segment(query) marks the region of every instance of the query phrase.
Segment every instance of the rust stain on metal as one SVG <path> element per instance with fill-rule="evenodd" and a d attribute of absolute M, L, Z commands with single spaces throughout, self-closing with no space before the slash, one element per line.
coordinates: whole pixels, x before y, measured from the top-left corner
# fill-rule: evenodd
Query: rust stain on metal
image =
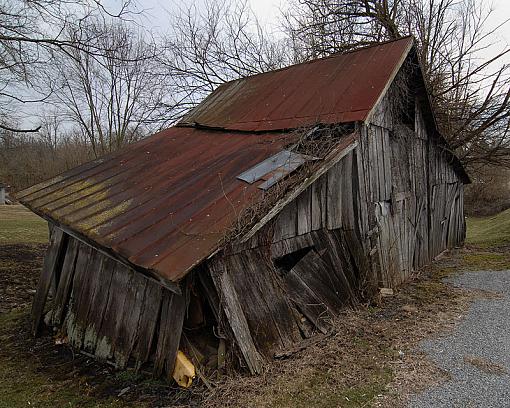
<path fill-rule="evenodd" d="M 281 131 L 321 123 L 338 123 L 364 120 L 381 95 L 412 43 L 411 38 L 401 40 L 234 81 L 219 87 L 178 125 L 139 142 L 113 155 L 85 164 L 47 181 L 26 189 L 17 195 L 20 201 L 35 212 L 72 230 L 134 264 L 156 273 L 164 279 L 175 282 L 214 251 L 242 210 L 263 198 L 264 193 L 260 186 L 237 179 L 240 174 L 274 155 L 296 140 L 296 133 L 285 133 Z"/>
<path fill-rule="evenodd" d="M 196 108 L 181 121 L 180 125 L 198 124 L 232 130 L 263 131 L 282 129 L 291 129 L 321 123 L 341 123 L 364 120 L 376 103 L 402 58 L 407 52 L 412 44 L 412 38 L 405 38 L 400 40 L 304 63 L 227 83 L 219 87 Z"/>
<path fill-rule="evenodd" d="M 263 196 L 263 192 L 255 186 L 237 179 L 239 173 L 272 156 L 294 141 L 295 135 L 281 133 L 253 134 L 205 131 L 192 128 L 173 127 L 131 146 L 110 158 L 83 165 L 47 182 L 32 187 L 18 194 L 20 201 L 39 214 L 47 216 L 110 249 L 134 264 L 154 271 L 167 280 L 176 281 L 183 277 L 190 267 L 209 255 L 241 211 Z"/>

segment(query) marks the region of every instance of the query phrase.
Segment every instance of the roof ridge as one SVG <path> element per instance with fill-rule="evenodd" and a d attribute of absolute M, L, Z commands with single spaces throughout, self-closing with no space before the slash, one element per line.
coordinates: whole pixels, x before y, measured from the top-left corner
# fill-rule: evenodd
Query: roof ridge
<path fill-rule="evenodd" d="M 410 35 L 396 39 L 370 44 L 357 48 L 352 48 L 348 50 L 336 52 L 325 56 L 304 61 L 296 63 L 283 67 L 242 77 L 226 82 L 220 85 L 215 89 L 218 89 L 226 85 L 239 81 L 264 75 L 271 73 L 284 71 L 301 65 L 311 64 L 319 62 L 341 56 L 363 51 L 371 48 L 378 47 L 392 43 L 395 43 L 400 41 L 412 39 L 414 43 L 414 36 Z"/>

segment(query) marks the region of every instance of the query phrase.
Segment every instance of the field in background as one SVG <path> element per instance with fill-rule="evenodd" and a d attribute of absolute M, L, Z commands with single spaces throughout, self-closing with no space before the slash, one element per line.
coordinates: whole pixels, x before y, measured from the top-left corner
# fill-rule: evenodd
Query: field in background
<path fill-rule="evenodd" d="M 0 205 L 0 244 L 37 243 L 46 243 L 48 240 L 48 229 L 47 222 L 30 211 L 21 205 Z"/>
<path fill-rule="evenodd" d="M 21 206 L 0 206 L 0 408 L 43 407 L 125 407 L 187 406 L 199 404 L 206 399 L 208 407 L 236 406 L 295 407 L 303 406 L 334 407 L 401 406 L 401 396 L 440 377 L 426 358 L 415 351 L 418 341 L 452 324 L 469 304 L 469 296 L 443 282 L 443 276 L 469 270 L 492 269 L 510 269 L 510 210 L 493 217 L 468 219 L 467 246 L 451 252 L 429 269 L 430 275 L 421 274 L 398 290 L 394 296 L 355 311 L 346 311 L 335 332 L 295 355 L 271 366 L 264 376 L 254 377 L 240 374 L 230 379 L 209 379 L 213 391 L 209 391 L 199 382 L 189 391 L 182 391 L 163 381 L 158 381 L 129 372 L 116 372 L 113 368 L 102 366 L 82 355 L 75 355 L 65 344 L 56 346 L 54 337 L 48 333 L 38 339 L 29 336 L 29 311 L 47 240 L 47 223 Z"/>
<path fill-rule="evenodd" d="M 101 366 L 98 370 L 81 356 L 74 356 L 71 350 L 64 346 L 56 347 L 51 335 L 35 340 L 30 335 L 29 310 L 39 275 L 48 238 L 48 223 L 20 205 L 0 205 L 0 408 L 53 407 L 106 407 L 117 408 L 129 406 L 111 395 L 119 393 L 116 388 L 107 392 L 99 398 L 89 395 L 93 377 L 104 381 L 107 388 L 111 386 L 107 378 L 101 378 L 101 369 L 104 373 L 103 376 L 111 374 Z M 82 372 L 89 373 L 89 378 Z"/>
<path fill-rule="evenodd" d="M 480 218 L 467 218 L 467 236 L 466 243 L 473 245 L 477 245 L 487 247 L 510 245 L 510 209 L 493 216 Z"/>

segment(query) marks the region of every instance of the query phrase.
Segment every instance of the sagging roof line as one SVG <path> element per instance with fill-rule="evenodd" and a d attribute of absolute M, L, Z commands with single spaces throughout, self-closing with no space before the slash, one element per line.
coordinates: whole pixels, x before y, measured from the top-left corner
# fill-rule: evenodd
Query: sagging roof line
<path fill-rule="evenodd" d="M 259 222 L 252 227 L 239 241 L 241 243 L 245 243 L 257 233 L 260 229 L 274 218 L 285 206 L 287 204 L 296 198 L 307 188 L 332 167 L 358 146 L 358 143 L 356 133 L 351 133 L 353 134 L 343 136 L 345 139 L 339 142 L 339 144 L 335 147 L 315 170 L 311 176 L 307 178 L 299 185 L 288 194 L 280 199 L 266 215 L 261 218 Z"/>
<path fill-rule="evenodd" d="M 246 78 L 253 78 L 265 75 L 272 73 L 280 72 L 291 69 L 297 66 L 311 64 L 334 58 L 339 56 L 343 56 L 370 49 L 393 43 L 400 41 L 412 39 L 414 43 L 414 38 L 411 34 L 397 39 L 389 40 L 384 41 L 359 47 L 337 52 L 318 58 L 301 62 L 296 63 L 283 67 L 269 71 L 263 72 L 258 73 L 244 77 L 239 78 L 219 85 L 217 89 L 222 86 L 226 84 L 234 82 L 239 81 Z"/>
<path fill-rule="evenodd" d="M 336 54 L 326 58 L 288 67 L 284 70 L 279 70 L 240 79 L 221 85 L 180 120 L 179 125 L 198 123 L 212 128 L 221 128 L 233 131 L 266 131 L 294 129 L 319 123 L 330 124 L 363 121 L 381 94 L 396 66 L 412 46 L 413 42 L 410 37 L 399 40 L 357 50 L 347 54 Z"/>
<path fill-rule="evenodd" d="M 350 126 L 354 127 L 356 121 L 337 123 L 321 122 L 318 120 L 314 123 L 309 125 L 277 129 L 270 129 L 266 131 L 262 130 L 253 130 L 233 129 L 221 127 L 210 126 L 196 122 L 191 123 L 183 122 L 178 123 L 173 127 L 186 128 L 193 128 L 212 132 L 225 133 L 230 133 L 234 132 L 236 133 L 256 136 L 257 135 L 274 133 L 275 134 L 287 134 L 290 132 L 302 131 L 312 132 L 320 129 L 338 125 L 340 124 L 346 128 Z"/>

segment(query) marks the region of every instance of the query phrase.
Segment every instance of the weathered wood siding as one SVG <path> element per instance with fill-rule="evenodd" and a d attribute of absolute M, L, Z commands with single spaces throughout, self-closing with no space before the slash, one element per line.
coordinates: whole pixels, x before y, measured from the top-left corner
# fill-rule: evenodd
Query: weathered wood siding
<path fill-rule="evenodd" d="M 384 110 L 377 108 L 371 122 L 361 126 L 359 150 L 361 154 L 362 174 L 366 187 L 366 194 L 360 197 L 366 204 L 368 224 L 360 235 L 367 237 L 366 244 L 371 247 L 373 267 L 378 277 L 379 285 L 391 287 L 406 279 L 412 271 L 428 263 L 443 250 L 459 245 L 463 241 L 465 234 L 463 207 L 463 184 L 446 158 L 446 154 L 436 140 L 427 134 L 426 125 L 421 112 L 420 105 L 416 103 L 414 111 L 414 125 L 400 123 L 392 118 L 391 111 L 385 116 Z M 385 97 L 382 102 L 386 108 L 389 104 Z"/>
<path fill-rule="evenodd" d="M 361 257 L 358 240 L 355 234 L 350 231 L 320 229 L 265 245 L 234 252 L 217 257 L 208 262 L 208 271 L 219 297 L 220 309 L 224 310 L 234 337 L 251 372 L 260 372 L 261 360 L 283 353 L 316 331 L 328 332 L 331 320 L 346 306 L 357 304 L 358 278 L 356 259 Z"/>
<path fill-rule="evenodd" d="M 138 368 L 149 362 L 157 375 L 172 373 L 181 336 L 183 322 L 188 300 L 186 295 L 177 295 L 136 271 L 122 264 L 54 227 L 48 251 L 34 302 L 33 312 L 34 332 L 38 328 L 42 318 L 48 292 L 47 288 L 53 278 L 56 283 L 56 288 L 51 304 L 51 310 L 47 313 L 46 318 L 52 326 L 60 328 L 61 335 L 68 338 L 69 344 L 78 349 L 123 368 L 130 362 Z"/>
<path fill-rule="evenodd" d="M 355 151 L 349 153 L 325 174 L 298 196 L 296 200 L 287 205 L 276 218 L 273 226 L 274 232 L 271 241 L 276 242 L 305 234 L 322 229 L 336 229 L 340 228 L 354 230 L 356 226 L 355 214 L 356 196 L 358 192 L 356 181 L 357 165 Z"/>
<path fill-rule="evenodd" d="M 445 249 L 458 245 L 464 240 L 463 186 L 435 135 L 430 135 L 421 108 L 424 101 L 417 101 L 401 119 L 395 109 L 395 93 L 390 90 L 375 108 L 367 122 L 357 124 L 358 139 L 344 139 L 335 161 L 323 161 L 321 170 L 290 195 L 290 202 L 282 201 L 260 220 L 260 229 L 247 242 L 231 244 L 194 269 L 181 287 L 199 289 L 214 315 L 216 335 L 229 342 L 231 350 L 252 373 L 260 373 L 266 360 L 286 352 L 315 332 L 327 332 L 343 307 L 356 304 L 360 298 L 373 295 L 379 287 L 394 287 Z M 53 307 L 48 317 L 52 324 L 60 328 L 73 346 L 122 367 L 132 362 L 137 367 L 150 362 L 156 373 L 171 374 L 189 302 L 187 293 L 176 295 L 133 269 L 99 252 L 55 227 L 33 306 L 34 333 L 39 328 L 48 294 L 53 295 Z"/>
<path fill-rule="evenodd" d="M 408 115 L 405 124 L 398 121 L 392 111 L 389 96 L 385 96 L 375 111 L 370 122 L 360 126 L 357 146 L 298 196 L 284 207 L 271 223 L 258 232 L 247 244 L 222 255 L 221 259 L 211 263 L 210 270 L 220 298 L 233 305 L 225 305 L 232 326 L 244 321 L 242 333 L 236 341 L 247 342 L 242 348 L 247 360 L 258 361 L 258 355 L 251 352 L 254 347 L 266 357 L 279 353 L 308 334 L 302 323 L 304 317 L 319 331 L 327 332 L 329 321 L 346 305 L 355 303 L 361 293 L 371 294 L 379 287 L 394 287 L 407 278 L 411 272 L 427 263 L 443 250 L 461 243 L 464 237 L 462 202 L 463 185 L 434 139 L 429 137 L 418 101 L 412 110 L 414 124 Z M 278 263 L 286 259 L 293 260 L 285 271 Z"/>

